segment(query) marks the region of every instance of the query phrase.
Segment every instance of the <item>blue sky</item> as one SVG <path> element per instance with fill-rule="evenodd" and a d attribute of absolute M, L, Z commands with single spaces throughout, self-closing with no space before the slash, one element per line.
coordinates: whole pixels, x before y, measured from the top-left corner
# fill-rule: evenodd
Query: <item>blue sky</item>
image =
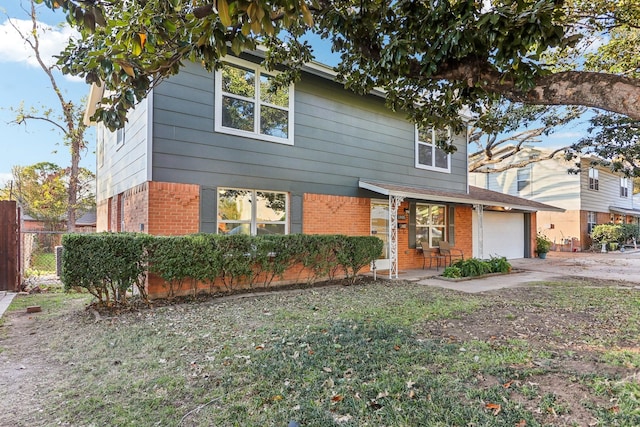
<path fill-rule="evenodd" d="M 19 27 L 29 29 L 31 24 L 29 16 L 21 7 L 21 1 L 11 0 L 0 0 L 0 185 L 10 178 L 11 166 L 18 165 L 24 166 L 44 161 L 53 162 L 62 167 L 69 165 L 70 157 L 68 148 L 64 146 L 61 134 L 49 124 L 39 121 L 33 121 L 21 125 L 11 124 L 17 115 L 9 109 L 19 106 L 22 101 L 27 109 L 33 107 L 42 111 L 49 106 L 60 112 L 59 102 L 52 88 L 48 77 L 35 62 L 33 53 L 21 40 L 14 29 L 7 23 L 7 14 Z M 38 4 L 39 21 L 52 27 L 41 38 L 43 54 L 50 58 L 64 47 L 71 31 L 68 27 L 58 27 L 64 20 L 64 14 L 56 13 Z M 89 93 L 89 86 L 82 81 L 64 76 L 59 72 L 54 76 L 66 99 L 78 103 Z M 93 128 L 86 135 L 90 146 L 83 156 L 82 166 L 95 171 L 95 140 Z M 23 1 L 22 6 L 29 8 L 29 2 Z"/>
<path fill-rule="evenodd" d="M 54 162 L 63 168 L 70 163 L 69 149 L 62 144 L 62 135 L 49 124 L 35 121 L 20 125 L 9 123 L 15 120 L 16 114 L 9 110 L 18 106 L 23 102 L 26 108 L 34 107 L 42 111 L 43 107 L 51 106 L 59 112 L 59 104 L 47 76 L 34 61 L 32 51 L 25 45 L 6 19 L 9 15 L 19 27 L 29 29 L 31 24 L 29 17 L 22 7 L 29 7 L 28 0 L 0 0 L 0 186 L 10 178 L 11 167 L 17 165 L 24 166 L 44 161 Z M 45 34 L 40 36 L 44 55 L 50 57 L 60 52 L 64 47 L 69 36 L 73 32 L 66 26 L 61 26 L 65 18 L 61 12 L 54 12 L 41 5 L 37 5 L 39 21 L 49 26 Z M 78 103 L 88 95 L 89 87 L 83 81 L 65 76 L 57 72 L 56 79 L 66 98 Z M 566 145 L 567 141 L 575 141 L 585 133 L 580 129 L 568 129 L 557 133 L 546 139 L 544 146 L 559 146 Z M 95 171 L 95 139 L 93 127 L 85 134 L 90 146 L 83 156 L 82 166 Z M 325 50 L 316 52 L 317 59 L 323 62 L 335 62 L 336 58 Z M 311 44 L 318 46 L 319 38 L 310 38 Z"/>

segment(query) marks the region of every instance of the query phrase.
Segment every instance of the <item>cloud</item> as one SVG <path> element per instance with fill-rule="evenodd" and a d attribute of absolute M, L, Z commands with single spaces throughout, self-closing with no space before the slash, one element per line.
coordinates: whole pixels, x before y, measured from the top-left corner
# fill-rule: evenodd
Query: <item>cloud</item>
<path fill-rule="evenodd" d="M 0 24 L 0 62 L 9 62 L 24 63 L 33 67 L 39 67 L 35 54 L 24 40 L 21 35 L 30 35 L 32 27 L 32 21 L 9 18 Z M 53 56 L 59 54 L 65 47 L 68 41 L 71 37 L 78 38 L 78 32 L 66 25 L 58 27 L 53 27 L 38 21 L 37 25 L 39 30 L 39 48 L 41 56 L 47 66 L 54 64 L 57 60 Z M 19 30 L 20 34 L 15 29 Z"/>
<path fill-rule="evenodd" d="M 0 187 L 2 187 L 11 180 L 13 179 L 13 177 L 11 173 L 0 173 Z"/>

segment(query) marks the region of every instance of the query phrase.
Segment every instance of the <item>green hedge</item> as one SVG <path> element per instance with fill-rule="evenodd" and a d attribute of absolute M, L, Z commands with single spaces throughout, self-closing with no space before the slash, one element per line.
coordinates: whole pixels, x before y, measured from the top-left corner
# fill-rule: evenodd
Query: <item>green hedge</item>
<path fill-rule="evenodd" d="M 325 278 L 334 279 L 338 273 L 342 273 L 353 282 L 358 272 L 381 254 L 383 243 L 379 238 L 371 236 L 315 235 L 280 235 L 258 236 L 201 234 L 182 236 L 163 237 L 131 233 L 66 234 L 63 239 L 63 271 L 61 279 L 66 287 L 83 287 L 96 297 L 100 304 L 109 305 L 126 302 L 126 291 L 134 288 L 146 301 L 145 280 L 148 271 L 163 279 L 169 298 L 188 284 L 195 295 L 198 283 L 208 283 L 212 293 L 219 278 L 228 292 L 241 284 L 251 286 L 269 286 L 276 278 L 282 278 L 287 271 L 298 265 L 311 272 L 308 280 L 312 282 Z"/>

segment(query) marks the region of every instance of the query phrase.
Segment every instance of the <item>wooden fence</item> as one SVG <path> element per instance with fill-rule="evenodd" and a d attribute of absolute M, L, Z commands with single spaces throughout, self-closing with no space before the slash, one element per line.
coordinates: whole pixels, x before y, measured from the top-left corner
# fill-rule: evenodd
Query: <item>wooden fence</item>
<path fill-rule="evenodd" d="M 0 201 L 0 291 L 18 291 L 21 281 L 20 242 L 20 211 L 15 201 Z"/>

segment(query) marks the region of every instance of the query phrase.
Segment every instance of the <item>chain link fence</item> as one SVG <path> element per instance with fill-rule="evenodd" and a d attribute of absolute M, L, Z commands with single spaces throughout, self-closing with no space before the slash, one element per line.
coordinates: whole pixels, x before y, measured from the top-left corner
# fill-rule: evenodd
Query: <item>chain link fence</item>
<path fill-rule="evenodd" d="M 22 245 L 22 264 L 25 278 L 33 276 L 45 276 L 57 274 L 56 248 L 61 245 L 62 235 L 65 233 L 61 231 L 24 231 L 21 233 Z"/>

